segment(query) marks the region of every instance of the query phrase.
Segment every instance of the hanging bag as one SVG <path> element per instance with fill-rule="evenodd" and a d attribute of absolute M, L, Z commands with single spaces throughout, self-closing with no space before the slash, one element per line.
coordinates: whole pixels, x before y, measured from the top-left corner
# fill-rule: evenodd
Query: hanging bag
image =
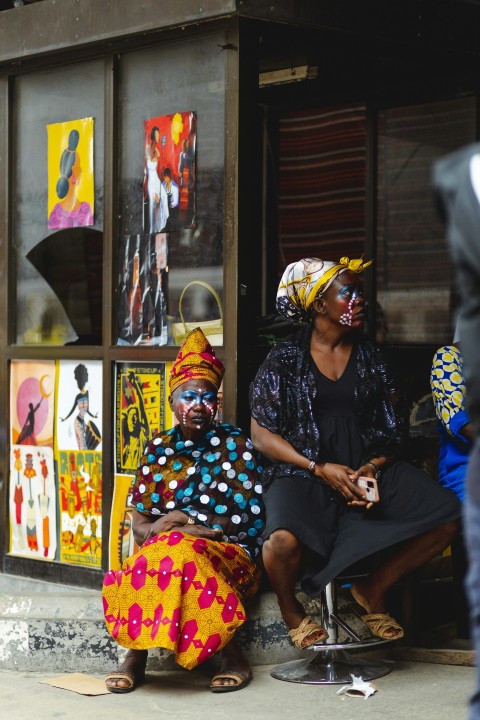
<path fill-rule="evenodd" d="M 172 331 L 175 345 L 181 345 L 189 333 L 195 328 L 200 327 L 212 346 L 223 345 L 223 317 L 221 300 L 218 294 L 212 286 L 205 282 L 200 280 L 195 280 L 188 283 L 183 289 L 179 301 L 179 314 L 182 322 L 172 323 Z M 186 322 L 183 315 L 182 307 L 182 303 L 185 293 L 192 285 L 199 285 L 207 289 L 213 296 L 217 304 L 220 318 L 206 321 L 192 321 Z"/>

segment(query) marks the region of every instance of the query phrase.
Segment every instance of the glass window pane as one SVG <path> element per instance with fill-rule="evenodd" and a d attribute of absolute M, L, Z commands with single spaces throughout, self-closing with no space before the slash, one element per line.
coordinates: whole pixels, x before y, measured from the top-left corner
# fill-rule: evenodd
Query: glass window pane
<path fill-rule="evenodd" d="M 377 267 L 378 306 L 377 339 L 384 342 L 439 344 L 452 341 L 453 274 L 445 240 L 445 232 L 434 205 L 431 183 L 432 164 L 437 158 L 475 140 L 475 100 L 472 96 L 446 101 L 385 110 L 378 114 L 378 169 Z"/>
<path fill-rule="evenodd" d="M 13 240 L 16 262 L 17 297 L 15 321 L 15 335 L 17 344 L 101 344 L 103 239 L 104 69 L 103 61 L 94 61 L 16 78 L 14 89 L 15 132 L 14 145 L 14 204 Z"/>
<path fill-rule="evenodd" d="M 223 289 L 223 233 L 224 211 L 225 57 L 218 49 L 224 42 L 224 34 L 219 32 L 126 55 L 122 58 L 120 68 L 120 125 L 119 170 L 120 174 L 118 260 L 117 339 L 118 344 L 175 344 L 179 336 L 174 337 L 173 325 L 180 322 L 179 302 L 183 290 L 192 281 L 201 281 L 213 289 L 195 283 L 182 298 L 182 313 L 187 324 L 213 321 L 217 331 L 214 344 L 223 344 L 220 318 Z"/>

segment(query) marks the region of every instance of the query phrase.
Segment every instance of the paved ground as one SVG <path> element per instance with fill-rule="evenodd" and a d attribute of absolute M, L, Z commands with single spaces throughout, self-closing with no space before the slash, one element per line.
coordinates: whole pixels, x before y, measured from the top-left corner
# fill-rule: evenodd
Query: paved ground
<path fill-rule="evenodd" d="M 279 681 L 269 677 L 270 666 L 259 666 L 254 669 L 254 681 L 242 691 L 216 696 L 208 691 L 209 676 L 200 668 L 193 672 L 179 671 L 148 674 L 146 683 L 130 694 L 89 697 L 43 684 L 42 680 L 58 677 L 58 674 L 9 671 L 0 671 L 0 717 L 10 720 L 24 720 L 29 717 L 39 720 L 53 720 L 64 718 L 71 720 L 96 720 L 100 718 L 113 718 L 117 720 L 203 720 L 250 720 L 258 718 L 262 720 L 408 720 L 467 720 L 467 699 L 473 688 L 474 668 L 418 663 L 397 662 L 392 673 L 374 681 L 379 691 L 367 700 L 336 695 L 339 685 L 301 685 Z"/>

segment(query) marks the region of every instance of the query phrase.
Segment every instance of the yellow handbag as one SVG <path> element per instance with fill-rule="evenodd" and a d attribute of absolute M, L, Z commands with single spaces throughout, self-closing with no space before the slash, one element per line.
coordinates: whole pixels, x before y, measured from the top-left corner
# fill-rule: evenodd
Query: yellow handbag
<path fill-rule="evenodd" d="M 183 289 L 179 301 L 179 311 L 181 322 L 172 323 L 172 331 L 175 345 L 181 345 L 189 333 L 195 328 L 200 327 L 212 346 L 223 345 L 223 317 L 221 300 L 218 294 L 212 286 L 205 282 L 200 280 L 195 280 L 188 283 Z M 199 285 L 209 290 L 215 299 L 219 310 L 220 318 L 207 321 L 185 321 L 182 310 L 182 303 L 186 290 L 193 285 Z"/>

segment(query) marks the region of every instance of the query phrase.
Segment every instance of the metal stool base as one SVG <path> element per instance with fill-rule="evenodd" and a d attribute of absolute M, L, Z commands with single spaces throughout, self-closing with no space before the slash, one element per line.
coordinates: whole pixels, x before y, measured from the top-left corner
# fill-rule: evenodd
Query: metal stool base
<path fill-rule="evenodd" d="M 284 681 L 307 684 L 343 684 L 352 682 L 351 675 L 360 676 L 363 680 L 368 681 L 384 676 L 391 672 L 393 665 L 387 661 L 377 660 L 370 661 L 355 657 L 342 650 L 325 650 L 321 652 L 315 652 L 311 658 L 292 661 L 275 666 L 270 673 L 273 678 Z"/>

